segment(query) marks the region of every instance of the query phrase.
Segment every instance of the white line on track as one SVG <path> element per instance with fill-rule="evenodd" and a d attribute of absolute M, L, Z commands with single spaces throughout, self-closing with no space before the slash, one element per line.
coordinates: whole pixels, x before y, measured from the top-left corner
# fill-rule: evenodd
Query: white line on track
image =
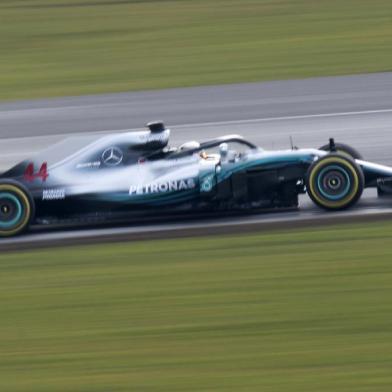
<path fill-rule="evenodd" d="M 257 118 L 253 119 L 235 120 L 212 122 L 206 122 L 183 124 L 173 125 L 171 128 L 178 130 L 192 127 L 205 127 L 224 126 L 259 123 L 262 122 L 268 122 L 283 121 L 320 118 L 343 117 L 378 114 L 385 114 L 392 113 L 392 108 L 390 109 L 369 110 L 345 112 L 323 113 L 287 116 L 271 117 Z M 1 159 L 0 167 L 3 166 L 1 163 L 5 162 L 8 156 L 10 158 L 19 154 L 14 151 L 10 151 L 10 144 L 16 147 L 23 140 L 25 144 L 36 141 L 40 139 L 47 142 L 47 146 L 65 138 L 86 135 L 87 133 L 72 133 L 70 134 L 61 134 L 50 136 L 34 136 L 23 138 L 1 139 L 3 144 L 8 142 L 7 150 L 1 152 Z M 89 133 L 92 134 L 121 133 L 125 132 L 142 130 L 145 128 L 135 128 L 131 129 L 103 130 Z M 37 149 L 29 151 L 23 150 L 23 156 L 36 153 Z"/>
<path fill-rule="evenodd" d="M 375 114 L 392 113 L 392 107 L 391 109 L 369 110 L 360 111 L 342 112 L 327 113 L 309 114 L 288 116 L 270 117 L 238 120 L 234 120 L 211 122 L 206 122 L 182 124 L 173 125 L 172 128 L 185 128 L 192 127 L 215 126 L 225 125 L 248 124 L 262 122 L 267 122 L 291 120 L 301 119 L 322 118 L 350 116 L 365 115 Z M 118 129 L 114 130 L 112 129 L 89 132 L 58 134 L 52 136 L 61 139 L 59 138 L 85 135 L 89 133 L 94 134 L 110 133 L 115 132 L 119 133 L 143 130 L 146 128 L 134 128 L 128 129 Z M 7 139 L 1 139 L 4 140 L 15 140 L 32 139 L 48 137 L 40 135 L 36 136 Z"/>
<path fill-rule="evenodd" d="M 392 113 L 392 109 L 384 109 L 380 110 L 375 110 L 357 111 L 347 112 L 325 113 L 321 114 L 299 115 L 287 116 L 273 117 L 259 118 L 244 120 L 238 120 L 215 122 L 210 122 L 198 123 L 184 124 L 173 126 L 176 128 L 195 126 L 206 126 L 238 124 L 245 124 L 261 122 L 280 121 L 301 119 L 314 118 L 322 118 L 346 116 L 366 115 L 373 114 Z"/>
<path fill-rule="evenodd" d="M 380 110 L 375 110 L 355 111 L 347 112 L 325 113 L 302 115 L 271 117 L 260 118 L 239 120 L 235 120 L 212 122 L 203 122 L 197 123 L 181 124 L 170 126 L 170 128 L 181 129 L 181 128 L 198 127 L 211 126 L 232 125 L 249 124 L 261 122 L 271 122 L 276 121 L 295 120 L 317 118 L 342 117 L 362 115 L 380 114 L 387 113 L 392 113 L 392 109 L 382 109 Z M 116 130 L 106 130 L 93 132 L 97 134 L 103 133 L 116 132 L 120 133 L 130 131 L 130 129 L 120 129 Z M 134 128 L 134 131 L 142 130 L 145 128 Z"/>

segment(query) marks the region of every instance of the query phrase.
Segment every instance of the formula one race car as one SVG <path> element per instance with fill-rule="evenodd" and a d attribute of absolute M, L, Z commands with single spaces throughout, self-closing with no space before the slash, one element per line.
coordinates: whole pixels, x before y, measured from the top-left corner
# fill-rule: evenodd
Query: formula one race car
<path fill-rule="evenodd" d="M 66 140 L 38 155 L 33 159 L 24 161 L 0 175 L 0 236 L 11 236 L 23 232 L 32 224 L 47 224 L 65 221 L 80 222 L 152 216 L 159 214 L 194 213 L 236 210 L 251 210 L 289 208 L 298 207 L 298 194 L 307 193 L 316 205 L 326 210 L 341 210 L 353 206 L 359 199 L 365 187 L 377 187 L 379 194 L 392 193 L 392 168 L 364 161 L 358 152 L 349 146 L 336 143 L 331 139 L 329 144 L 318 149 L 296 149 L 281 151 L 266 151 L 237 135 L 225 136 L 202 143 L 191 141 L 175 149 L 168 146 L 170 132 L 161 121 L 148 124 L 149 130 L 104 136 L 90 140 L 91 136 Z"/>

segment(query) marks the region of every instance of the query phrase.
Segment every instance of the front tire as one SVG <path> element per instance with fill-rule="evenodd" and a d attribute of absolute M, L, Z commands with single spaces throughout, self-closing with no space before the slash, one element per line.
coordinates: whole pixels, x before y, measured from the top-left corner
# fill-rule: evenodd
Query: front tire
<path fill-rule="evenodd" d="M 339 154 L 330 154 L 319 159 L 312 164 L 308 170 L 306 182 L 307 192 L 309 196 L 315 204 L 324 209 L 333 211 L 346 209 L 354 205 L 360 198 L 363 192 L 365 180 L 362 170 L 356 162 L 352 158 Z"/>
<path fill-rule="evenodd" d="M 29 195 L 27 190 L 22 186 L 16 182 L 12 181 L 2 181 L 0 184 L 0 237 L 8 237 L 20 234 L 28 228 L 34 213 L 34 204 L 32 199 Z"/>
<path fill-rule="evenodd" d="M 349 145 L 342 143 L 335 143 L 336 151 L 336 152 L 340 154 L 345 155 L 354 159 L 362 160 L 364 159 L 361 153 L 357 150 Z M 330 145 L 328 144 L 319 148 L 319 150 L 324 151 L 330 151 Z"/>

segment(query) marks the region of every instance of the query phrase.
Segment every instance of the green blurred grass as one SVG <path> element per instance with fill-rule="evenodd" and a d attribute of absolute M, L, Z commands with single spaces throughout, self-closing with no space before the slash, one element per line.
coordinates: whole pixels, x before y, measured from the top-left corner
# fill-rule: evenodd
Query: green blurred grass
<path fill-rule="evenodd" d="M 392 383 L 392 223 L 367 226 L 349 226 L 234 237 L 216 237 L 81 247 L 0 255 L 0 391 L 42 392 L 189 391 L 337 391 L 390 391 Z"/>
<path fill-rule="evenodd" d="M 187 0 L 0 0 L 0 100 L 135 90 L 278 79 L 392 70 L 392 1 L 385 0 Z"/>

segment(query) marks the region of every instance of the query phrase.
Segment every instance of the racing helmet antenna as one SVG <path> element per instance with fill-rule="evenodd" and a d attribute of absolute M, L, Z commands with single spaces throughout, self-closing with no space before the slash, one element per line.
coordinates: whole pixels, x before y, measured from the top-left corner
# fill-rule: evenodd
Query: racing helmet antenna
<path fill-rule="evenodd" d="M 294 145 L 293 138 L 290 134 L 290 141 L 291 149 L 294 150 L 298 150 L 298 147 Z"/>

